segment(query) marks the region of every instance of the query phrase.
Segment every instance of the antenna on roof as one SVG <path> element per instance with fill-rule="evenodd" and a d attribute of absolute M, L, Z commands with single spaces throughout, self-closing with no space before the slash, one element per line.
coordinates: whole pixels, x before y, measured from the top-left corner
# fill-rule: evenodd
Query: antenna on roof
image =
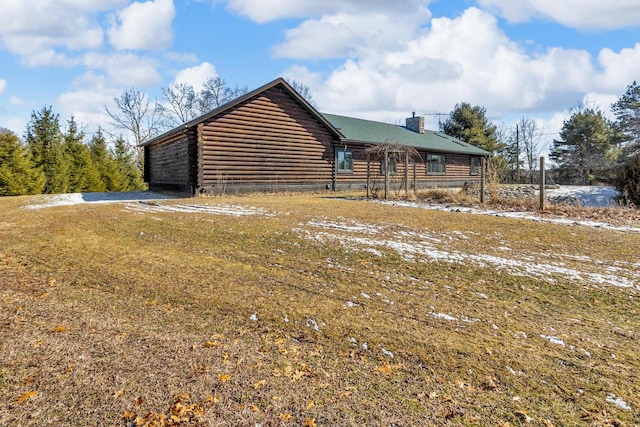
<path fill-rule="evenodd" d="M 440 129 L 442 124 L 441 121 L 441 116 L 445 116 L 449 114 L 447 113 L 438 112 L 435 112 L 431 113 L 423 113 L 423 115 L 432 116 L 437 116 L 438 118 L 438 125 Z"/>

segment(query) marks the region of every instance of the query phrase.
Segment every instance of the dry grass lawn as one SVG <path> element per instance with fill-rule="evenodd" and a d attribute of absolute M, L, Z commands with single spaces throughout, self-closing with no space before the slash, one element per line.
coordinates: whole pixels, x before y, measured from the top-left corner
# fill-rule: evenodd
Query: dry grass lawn
<path fill-rule="evenodd" d="M 30 197 L 0 198 L 0 425 L 24 426 L 139 425 L 221 426 L 476 425 L 610 426 L 640 424 L 640 259 L 640 234 L 451 212 L 432 211 L 317 195 L 257 195 L 138 203 L 92 204 L 29 210 Z"/>

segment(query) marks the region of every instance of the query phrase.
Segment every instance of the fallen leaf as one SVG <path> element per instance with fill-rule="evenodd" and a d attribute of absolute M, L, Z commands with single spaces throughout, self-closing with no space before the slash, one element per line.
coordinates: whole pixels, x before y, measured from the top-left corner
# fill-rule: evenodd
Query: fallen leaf
<path fill-rule="evenodd" d="M 316 423 L 315 422 L 315 418 L 305 418 L 303 422 L 302 427 L 317 427 Z"/>
<path fill-rule="evenodd" d="M 225 383 L 230 380 L 231 380 L 231 376 L 227 374 L 220 374 L 219 379 L 220 382 Z"/>
<path fill-rule="evenodd" d="M 122 418 L 127 419 L 133 419 L 136 417 L 136 413 L 132 411 L 126 411 L 122 416 Z"/>
<path fill-rule="evenodd" d="M 254 412 L 260 412 L 260 410 L 258 406 L 253 404 L 253 405 L 250 406 L 251 411 Z"/>
<path fill-rule="evenodd" d="M 38 395 L 40 393 L 37 391 L 31 391 L 23 394 L 18 398 L 16 402 L 17 404 L 21 404 L 28 399 L 29 399 Z"/>
<path fill-rule="evenodd" d="M 266 385 L 266 380 L 261 380 L 259 381 L 253 385 L 254 389 L 257 389 L 261 387 L 262 386 Z"/>
<path fill-rule="evenodd" d="M 219 395 L 215 395 L 213 396 L 208 396 L 205 400 L 204 402 L 209 404 L 212 406 L 220 402 L 220 397 Z"/>
<path fill-rule="evenodd" d="M 289 421 L 293 418 L 293 415 L 289 413 L 282 413 L 279 415 L 279 419 L 284 422 Z"/>
<path fill-rule="evenodd" d="M 296 370 L 292 378 L 291 383 L 296 382 L 302 378 L 305 374 L 305 372 L 304 371 Z"/>
<path fill-rule="evenodd" d="M 65 326 L 59 325 L 52 330 L 52 332 L 57 333 L 65 332 L 68 329 Z"/>
<path fill-rule="evenodd" d="M 306 410 L 309 411 L 315 404 L 315 402 L 313 401 L 309 401 L 306 407 Z"/>
<path fill-rule="evenodd" d="M 343 391 L 339 393 L 338 394 L 338 398 L 340 399 L 348 396 L 352 394 L 352 391 L 350 391 L 346 390 L 348 391 Z"/>
<path fill-rule="evenodd" d="M 114 398 L 116 398 L 120 396 L 124 393 L 124 388 L 117 390 L 113 395 Z"/>
<path fill-rule="evenodd" d="M 135 400 L 134 405 L 136 406 L 140 406 L 143 402 L 143 398 L 141 397 L 137 397 Z"/>
<path fill-rule="evenodd" d="M 386 364 L 387 365 L 380 366 L 375 369 L 375 372 L 380 372 L 389 375 L 391 375 L 393 371 L 390 365 Z"/>
<path fill-rule="evenodd" d="M 220 342 L 216 341 L 207 341 L 201 345 L 206 348 L 216 347 L 218 347 L 222 344 Z"/>

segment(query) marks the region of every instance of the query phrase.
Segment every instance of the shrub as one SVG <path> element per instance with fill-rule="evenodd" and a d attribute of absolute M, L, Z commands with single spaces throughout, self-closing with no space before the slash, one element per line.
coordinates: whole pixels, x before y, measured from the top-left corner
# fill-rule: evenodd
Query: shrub
<path fill-rule="evenodd" d="M 622 195 L 626 202 L 634 205 L 640 207 L 640 155 L 636 155 L 622 167 L 618 173 L 615 184 L 616 188 Z"/>

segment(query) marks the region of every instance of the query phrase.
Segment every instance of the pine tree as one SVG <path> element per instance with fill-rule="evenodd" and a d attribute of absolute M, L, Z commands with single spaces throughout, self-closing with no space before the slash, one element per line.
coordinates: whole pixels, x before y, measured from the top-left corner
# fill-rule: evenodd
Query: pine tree
<path fill-rule="evenodd" d="M 486 118 L 486 108 L 478 106 L 472 106 L 465 102 L 455 106 L 449 117 L 441 125 L 441 131 L 448 135 L 456 138 L 496 155 L 500 154 L 505 148 L 505 144 L 499 140 L 497 132 L 497 127 Z"/>
<path fill-rule="evenodd" d="M 112 154 L 108 148 L 108 145 L 102 130 L 98 130 L 92 137 L 89 143 L 89 150 L 91 157 L 101 181 L 104 185 L 105 191 L 122 191 L 124 179 Z"/>
<path fill-rule="evenodd" d="M 36 168 L 41 168 L 44 173 L 45 179 L 44 192 L 49 194 L 56 193 L 63 193 L 67 192 L 69 188 L 68 169 L 68 163 L 64 155 L 63 142 L 59 121 L 59 116 L 53 112 L 50 105 L 37 112 L 33 111 L 31 115 L 31 121 L 27 124 L 26 139 L 27 145 L 33 157 L 34 164 Z"/>
<path fill-rule="evenodd" d="M 146 186 L 143 179 L 141 171 L 129 147 L 126 143 L 123 138 L 119 137 L 114 144 L 114 157 L 120 173 L 123 179 L 122 191 L 128 191 L 145 189 Z"/>
<path fill-rule="evenodd" d="M 579 106 L 563 124 L 560 134 L 560 140 L 555 140 L 549 157 L 558 164 L 560 177 L 567 182 L 590 185 L 597 181 L 607 181 L 611 179 L 613 174 L 612 167 L 618 155 L 617 144 L 620 140 L 620 134 L 611 122 L 607 119 L 599 108 L 590 106 Z"/>
<path fill-rule="evenodd" d="M 64 135 L 64 151 L 69 163 L 69 192 L 87 192 L 106 191 L 106 187 L 102 180 L 89 151 L 88 147 L 84 143 L 84 134 L 78 127 L 77 123 L 73 117 L 67 121 L 67 129 Z"/>
<path fill-rule="evenodd" d="M 640 86 L 635 80 L 627 89 L 624 95 L 619 98 L 611 107 L 612 110 L 616 117 L 616 124 L 624 136 L 624 140 L 625 144 L 623 152 L 623 162 L 637 154 L 640 154 Z"/>
<path fill-rule="evenodd" d="M 37 194 L 43 191 L 45 178 L 44 175 L 40 169 L 34 167 L 29 153 L 20 142 L 17 136 L 12 133 L 6 132 L 0 132 L 0 196 L 14 195 Z"/>

